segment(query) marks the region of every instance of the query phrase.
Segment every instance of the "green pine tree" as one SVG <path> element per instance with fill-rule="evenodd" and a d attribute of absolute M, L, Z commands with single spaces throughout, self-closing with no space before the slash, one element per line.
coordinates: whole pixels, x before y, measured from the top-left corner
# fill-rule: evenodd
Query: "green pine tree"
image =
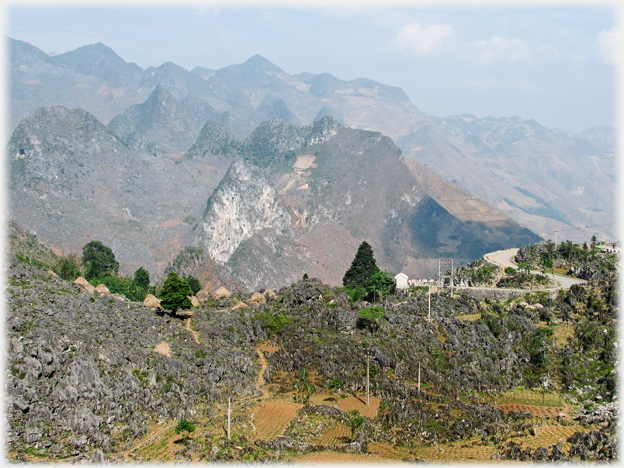
<path fill-rule="evenodd" d="M 180 309 L 189 309 L 192 305 L 187 296 L 191 296 L 193 295 L 192 291 L 187 282 L 182 279 L 174 272 L 170 272 L 158 297 L 161 299 L 161 307 L 174 312 Z"/>
<path fill-rule="evenodd" d="M 148 271 L 142 267 L 141 267 L 135 271 L 134 276 L 134 281 L 137 287 L 147 290 L 149 287 L 150 279 Z"/>
<path fill-rule="evenodd" d="M 343 278 L 343 285 L 348 288 L 353 289 L 360 287 L 366 288 L 370 280 L 379 270 L 373 255 L 373 249 L 365 240 L 359 247 L 355 257 L 350 267 L 345 274 Z"/>

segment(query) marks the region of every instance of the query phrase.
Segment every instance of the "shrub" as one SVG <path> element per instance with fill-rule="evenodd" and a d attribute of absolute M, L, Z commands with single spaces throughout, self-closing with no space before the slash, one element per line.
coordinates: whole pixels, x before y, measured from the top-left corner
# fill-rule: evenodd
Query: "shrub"
<path fill-rule="evenodd" d="M 187 443 L 189 437 L 191 433 L 195 431 L 195 425 L 191 422 L 184 419 L 181 419 L 175 429 L 175 434 L 185 433 L 184 436 L 184 443 Z"/>
<path fill-rule="evenodd" d="M 261 320 L 264 327 L 268 328 L 271 333 L 280 333 L 285 326 L 294 322 L 294 317 L 287 317 L 282 313 L 274 315 L 267 313 L 256 314 L 257 319 Z"/>

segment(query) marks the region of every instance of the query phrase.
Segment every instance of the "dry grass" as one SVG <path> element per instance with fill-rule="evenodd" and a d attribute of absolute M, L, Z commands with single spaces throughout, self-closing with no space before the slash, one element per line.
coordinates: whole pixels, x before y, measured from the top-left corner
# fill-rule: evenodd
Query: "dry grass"
<path fill-rule="evenodd" d="M 555 343 L 556 347 L 563 348 L 568 344 L 568 339 L 574 335 L 574 325 L 570 323 L 561 323 L 554 325 L 554 333 Z"/>
<path fill-rule="evenodd" d="M 520 388 L 509 391 L 497 398 L 495 404 L 500 407 L 503 406 L 508 405 L 540 407 L 554 407 L 563 409 L 567 407 L 565 401 L 556 393 L 546 393 L 529 389 Z"/>
<path fill-rule="evenodd" d="M 477 314 L 463 315 L 457 316 L 457 319 L 463 322 L 474 322 L 480 320 L 481 320 L 481 314 L 479 313 Z"/>

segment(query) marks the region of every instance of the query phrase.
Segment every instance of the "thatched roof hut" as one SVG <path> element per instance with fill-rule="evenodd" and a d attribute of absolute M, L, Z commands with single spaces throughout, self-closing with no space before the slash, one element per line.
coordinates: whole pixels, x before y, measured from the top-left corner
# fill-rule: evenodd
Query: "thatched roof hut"
<path fill-rule="evenodd" d="M 84 288 L 91 293 L 95 291 L 95 289 L 84 277 L 80 276 L 74 281 L 74 283 Z"/>
<path fill-rule="evenodd" d="M 231 294 L 226 288 L 222 286 L 223 287 L 218 288 L 213 294 L 213 299 L 229 298 Z"/>

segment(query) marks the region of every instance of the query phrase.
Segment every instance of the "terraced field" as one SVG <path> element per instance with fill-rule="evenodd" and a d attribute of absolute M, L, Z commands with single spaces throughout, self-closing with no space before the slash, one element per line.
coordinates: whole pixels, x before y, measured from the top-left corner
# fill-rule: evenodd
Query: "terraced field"
<path fill-rule="evenodd" d="M 340 444 L 349 442 L 351 434 L 351 429 L 343 425 L 336 421 L 332 421 L 325 429 L 321 434 L 312 440 L 313 443 L 322 444 Z"/>

